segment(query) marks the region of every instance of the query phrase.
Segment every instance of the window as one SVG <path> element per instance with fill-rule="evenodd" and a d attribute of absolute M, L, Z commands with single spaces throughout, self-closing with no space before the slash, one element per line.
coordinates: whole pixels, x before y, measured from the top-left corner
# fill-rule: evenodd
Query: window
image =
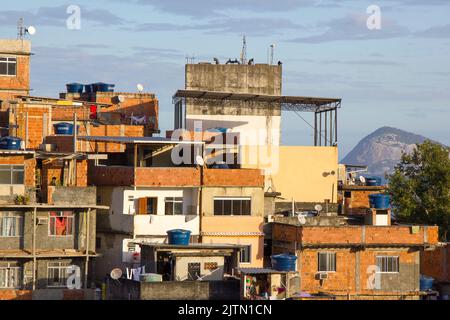
<path fill-rule="evenodd" d="M 61 211 L 57 212 L 49 212 L 49 236 L 73 236 L 73 226 L 74 216 L 72 211 Z"/>
<path fill-rule="evenodd" d="M 66 287 L 67 283 L 67 270 L 69 266 L 69 263 L 63 262 L 49 262 L 47 266 L 48 281 L 47 286 L 50 287 Z"/>
<path fill-rule="evenodd" d="M 336 253 L 328 252 L 322 252 L 318 253 L 318 272 L 336 272 Z"/>
<path fill-rule="evenodd" d="M 166 197 L 165 200 L 165 215 L 182 215 L 183 213 L 183 198 L 177 197 Z"/>
<path fill-rule="evenodd" d="M 6 263 L 4 264 L 0 264 L 0 288 L 13 288 L 18 289 L 20 286 L 21 280 L 21 268 L 15 264 L 10 263 Z"/>
<path fill-rule="evenodd" d="M 242 250 L 241 248 L 240 257 L 240 262 L 243 263 L 250 263 L 251 261 L 251 245 L 247 245 L 249 246 L 245 246 Z"/>
<path fill-rule="evenodd" d="M 143 215 L 144 214 L 156 215 L 157 213 L 157 198 L 139 198 L 138 200 L 137 198 L 138 204 L 138 209 L 137 214 Z"/>
<path fill-rule="evenodd" d="M 9 185 L 15 185 L 24 184 L 24 166 L 8 165 L 0 165 L 0 184 Z"/>
<path fill-rule="evenodd" d="M 398 273 L 399 271 L 399 257 L 397 256 L 377 256 L 376 259 L 376 264 L 378 268 L 378 273 Z"/>
<path fill-rule="evenodd" d="M 188 263 L 188 280 L 199 280 L 197 279 L 201 277 L 200 267 L 201 269 L 201 264 L 199 263 Z"/>
<path fill-rule="evenodd" d="M 17 237 L 22 236 L 22 225 L 23 219 L 22 215 L 21 215 L 17 213 L 4 212 L 0 213 L 0 237 Z"/>
<path fill-rule="evenodd" d="M 15 76 L 16 74 L 17 64 L 17 60 L 16 58 L 6 57 L 0 57 L 0 75 Z"/>
<path fill-rule="evenodd" d="M 251 215 L 251 198 L 214 198 L 214 215 Z"/>

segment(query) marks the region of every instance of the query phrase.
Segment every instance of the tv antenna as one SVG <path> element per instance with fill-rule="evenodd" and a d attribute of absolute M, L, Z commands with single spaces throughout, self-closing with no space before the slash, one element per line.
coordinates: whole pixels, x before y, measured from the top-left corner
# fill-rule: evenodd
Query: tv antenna
<path fill-rule="evenodd" d="M 188 56 L 184 57 L 186 58 L 186 64 L 194 64 L 195 62 L 196 57 L 193 55 L 192 56 Z"/>
<path fill-rule="evenodd" d="M 18 39 L 23 40 L 23 39 L 26 34 L 33 35 L 36 33 L 36 28 L 33 26 L 25 27 L 24 24 L 24 19 L 22 18 L 20 18 L 17 25 L 17 35 Z"/>
<path fill-rule="evenodd" d="M 244 34 L 243 39 L 243 45 L 240 57 L 241 63 L 242 64 L 246 64 L 247 62 L 247 50 L 246 37 Z"/>
<path fill-rule="evenodd" d="M 268 64 L 273 65 L 274 53 L 275 44 L 272 43 L 269 47 L 268 50 Z"/>

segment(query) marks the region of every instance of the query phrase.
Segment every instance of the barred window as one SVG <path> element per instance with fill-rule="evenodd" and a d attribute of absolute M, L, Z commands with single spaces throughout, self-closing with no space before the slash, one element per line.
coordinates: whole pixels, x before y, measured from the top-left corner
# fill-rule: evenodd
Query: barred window
<path fill-rule="evenodd" d="M 15 264 L 11 263 L 7 263 L 3 264 L 0 264 L 0 288 L 5 288 L 16 289 L 20 288 L 22 271 L 20 267 Z"/>
<path fill-rule="evenodd" d="M 47 286 L 50 287 L 66 287 L 67 283 L 67 277 L 68 279 L 67 271 L 69 267 L 69 263 L 63 262 L 49 262 L 47 266 L 47 272 L 48 276 L 47 277 L 48 281 Z"/>
<path fill-rule="evenodd" d="M 240 254 L 240 262 L 243 263 L 251 263 L 251 245 L 248 245 L 241 249 Z"/>
<path fill-rule="evenodd" d="M 72 211 L 61 211 L 57 212 L 49 212 L 49 236 L 73 236 L 73 229 L 74 215 Z"/>
<path fill-rule="evenodd" d="M 17 213 L 5 212 L 1 212 L 0 215 L 0 237 L 18 237 L 22 236 L 22 234 L 23 216 L 21 214 Z"/>
<path fill-rule="evenodd" d="M 319 252 L 318 255 L 318 272 L 336 272 L 336 253 L 330 252 Z"/>
<path fill-rule="evenodd" d="M 377 256 L 376 258 L 376 262 L 378 273 L 398 273 L 399 271 L 399 257 L 397 256 Z"/>

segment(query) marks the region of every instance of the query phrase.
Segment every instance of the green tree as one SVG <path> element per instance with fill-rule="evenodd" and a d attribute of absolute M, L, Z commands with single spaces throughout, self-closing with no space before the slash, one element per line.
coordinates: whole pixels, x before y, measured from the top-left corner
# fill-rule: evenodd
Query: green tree
<path fill-rule="evenodd" d="M 440 238 L 444 241 L 448 240 L 447 234 L 450 226 L 450 171 L 449 148 L 426 140 L 424 143 L 418 145 L 412 153 L 402 155 L 401 161 L 396 167 L 394 172 L 389 178 L 389 191 L 392 196 L 392 202 L 396 213 L 400 221 L 425 224 L 438 225 L 440 230 Z"/>

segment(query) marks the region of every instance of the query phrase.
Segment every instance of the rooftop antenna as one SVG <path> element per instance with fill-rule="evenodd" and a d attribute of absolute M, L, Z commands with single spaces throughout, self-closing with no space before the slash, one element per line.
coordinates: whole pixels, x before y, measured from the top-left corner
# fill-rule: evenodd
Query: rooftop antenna
<path fill-rule="evenodd" d="M 240 57 L 241 63 L 242 64 L 246 64 L 247 62 L 247 48 L 246 41 L 246 37 L 244 34 L 243 39 L 243 45 Z"/>
<path fill-rule="evenodd" d="M 33 35 L 36 33 L 36 28 L 32 26 L 30 26 L 26 28 L 24 25 L 24 19 L 22 18 L 20 18 L 17 25 L 17 37 L 18 39 L 23 40 L 23 39 L 26 34 Z"/>
<path fill-rule="evenodd" d="M 194 55 L 190 56 L 187 55 L 186 58 L 186 64 L 194 64 L 195 60 L 196 59 Z"/>
<path fill-rule="evenodd" d="M 269 64 L 272 65 L 273 65 L 274 51 L 275 44 L 274 46 L 273 42 L 270 46 Z"/>

